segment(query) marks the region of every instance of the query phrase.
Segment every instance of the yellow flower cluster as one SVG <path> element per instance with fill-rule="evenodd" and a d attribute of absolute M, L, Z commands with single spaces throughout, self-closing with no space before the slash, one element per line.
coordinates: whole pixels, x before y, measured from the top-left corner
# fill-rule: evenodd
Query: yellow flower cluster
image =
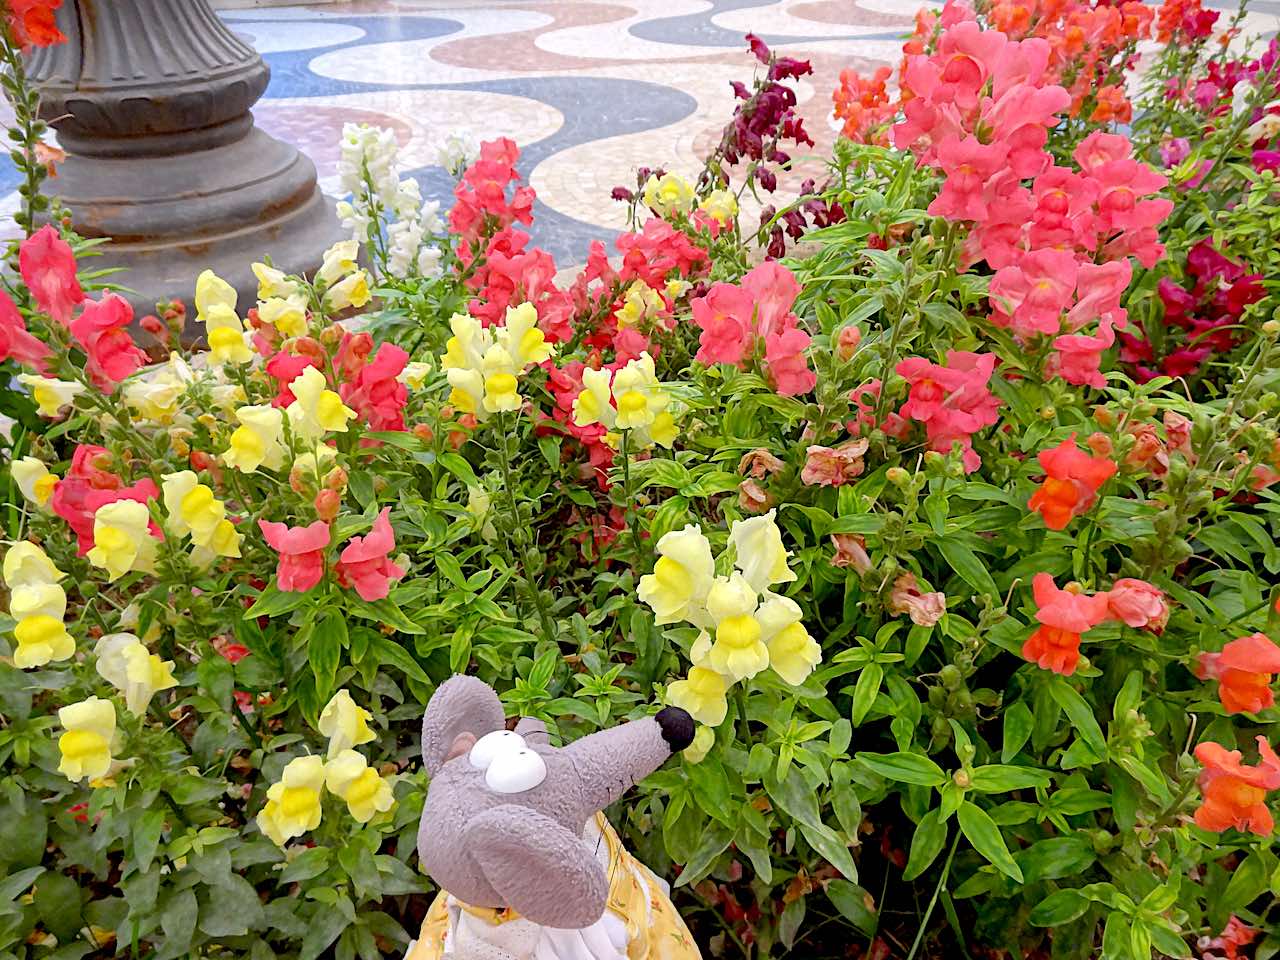
<path fill-rule="evenodd" d="M 583 390 L 573 402 L 574 423 L 581 427 L 599 423 L 608 431 L 604 439 L 612 446 L 617 446 L 618 431 L 630 430 L 638 448 L 646 448 L 656 443 L 669 449 L 678 433 L 670 408 L 671 399 L 656 378 L 654 361 L 647 351 L 617 371 L 587 368 L 583 370 Z"/>
<path fill-rule="evenodd" d="M 240 546 L 242 537 L 226 514 L 224 503 L 215 498 L 212 489 L 199 481 L 196 473 L 186 470 L 162 476 L 162 494 L 168 515 L 166 527 L 173 536 L 180 537 L 190 535 L 193 547 L 192 558 L 198 566 L 208 566 L 217 557 L 241 557 Z"/>
<path fill-rule="evenodd" d="M 658 558 L 653 573 L 640 578 L 638 597 L 653 609 L 657 625 L 686 621 L 702 629 L 691 651 L 692 666 L 687 677 L 669 684 L 667 701 L 687 710 L 698 723 L 713 727 L 723 722 L 727 712 L 727 691 L 734 684 L 771 667 L 787 684 L 801 685 L 821 659 L 821 648 L 801 623 L 802 613 L 796 602 L 769 591 L 771 586 L 795 580 L 773 512 L 733 523 L 730 532 L 736 570 L 729 576 L 716 576 L 710 543 L 695 524 L 666 534 L 657 543 Z"/>
<path fill-rule="evenodd" d="M 251 473 L 264 466 L 272 470 L 280 469 L 284 462 L 285 450 L 283 428 L 283 413 L 279 408 L 269 405 L 244 405 L 236 409 L 235 415 L 240 425 L 231 433 L 228 449 L 220 455 L 224 463 L 244 473 Z"/>
<path fill-rule="evenodd" d="M 699 209 L 723 226 L 735 218 L 738 212 L 738 205 L 736 197 L 731 191 L 724 189 L 718 189 L 713 191 L 699 203 Z"/>
<path fill-rule="evenodd" d="M 641 280 L 634 280 L 624 293 L 622 306 L 615 312 L 619 327 L 630 327 L 635 326 L 646 320 L 652 319 L 664 313 L 667 308 L 666 302 L 660 293 Z"/>
<path fill-rule="evenodd" d="M 350 307 L 363 307 L 371 298 L 368 274 L 358 266 L 359 244 L 354 240 L 337 242 L 325 252 L 321 266 L 316 275 L 316 281 L 327 286 L 324 298 L 327 308 L 340 311 Z"/>
<path fill-rule="evenodd" d="M 651 175 L 643 187 L 643 199 L 645 204 L 660 216 L 666 218 L 673 213 L 687 214 L 691 209 L 694 198 L 694 190 L 688 181 L 674 173 L 666 173 L 660 177 Z"/>
<path fill-rule="evenodd" d="M 448 341 L 441 363 L 452 389 L 449 401 L 458 411 L 474 415 L 482 421 L 495 412 L 518 410 L 524 402 L 518 391 L 519 379 L 530 365 L 544 362 L 552 356 L 553 349 L 539 328 L 536 308 L 532 304 L 524 303 L 507 309 L 503 326 L 486 329 L 474 318 L 465 314 L 455 314 L 450 322 L 453 335 Z"/>
<path fill-rule="evenodd" d="M 395 803 L 390 782 L 378 774 L 353 747 L 373 740 L 375 736 L 368 724 L 372 715 L 355 703 L 345 688 L 334 695 L 321 713 L 318 725 L 321 733 L 330 738 L 327 762 L 316 755 L 295 758 L 285 767 L 280 780 L 268 789 L 266 805 L 257 817 L 258 827 L 278 846 L 320 825 L 322 814 L 322 791 L 324 787 L 346 802 L 350 813 L 358 822 L 367 823 L 376 813 L 390 810 Z"/>
<path fill-rule="evenodd" d="M 254 355 L 242 323 L 236 311 L 237 293 L 233 287 L 210 270 L 205 270 L 197 277 L 194 299 L 197 311 L 197 322 L 204 322 L 211 363 L 218 365 L 247 363 L 253 359 Z"/>
<path fill-rule="evenodd" d="M 299 284 L 281 271 L 263 263 L 254 263 L 251 268 L 259 283 L 257 309 L 260 320 L 272 324 L 284 337 L 299 337 L 306 334 L 308 325 L 306 295 Z"/>
<path fill-rule="evenodd" d="M 173 674 L 174 661 L 163 661 L 156 655 L 151 653 L 136 635 L 126 632 L 104 635 L 95 646 L 97 673 L 124 695 L 127 709 L 136 716 L 142 716 L 156 692 L 178 686 Z"/>
<path fill-rule="evenodd" d="M 10 592 L 9 614 L 16 622 L 14 632 L 17 643 L 13 656 L 14 663 L 21 670 L 71 658 L 75 651 L 75 642 L 64 626 L 67 597 L 59 582 L 64 577 L 38 545 L 26 541 L 15 544 L 5 555 L 3 565 L 3 579 Z"/>

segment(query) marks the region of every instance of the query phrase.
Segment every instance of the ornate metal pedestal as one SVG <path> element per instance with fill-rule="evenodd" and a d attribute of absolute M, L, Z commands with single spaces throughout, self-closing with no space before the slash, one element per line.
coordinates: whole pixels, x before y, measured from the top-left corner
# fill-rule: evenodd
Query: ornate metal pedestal
<path fill-rule="evenodd" d="M 341 236 L 332 207 L 318 188 L 314 164 L 295 149 L 256 129 L 250 109 L 268 86 L 269 69 L 256 52 L 235 36 L 211 11 L 206 0 L 66 0 L 57 17 L 68 43 L 34 52 L 28 69 L 43 91 L 41 114 L 54 126 L 67 157 L 46 189 L 64 198 L 81 236 L 111 238 L 93 265 L 128 267 L 117 280 L 137 291 L 134 307 L 150 313 L 157 299 L 191 296 L 197 272 L 210 267 L 240 290 L 242 304 L 252 303 L 255 286 L 248 264 L 269 254 L 277 266 L 290 272 L 306 272 L 318 265 L 322 251 Z"/>

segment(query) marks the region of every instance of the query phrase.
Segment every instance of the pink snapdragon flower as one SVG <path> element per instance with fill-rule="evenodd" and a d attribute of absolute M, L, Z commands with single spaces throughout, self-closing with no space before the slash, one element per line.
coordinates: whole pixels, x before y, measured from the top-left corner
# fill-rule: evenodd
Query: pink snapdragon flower
<path fill-rule="evenodd" d="M 21 243 L 19 254 L 19 267 L 23 279 L 39 307 L 53 319 L 64 326 L 69 326 L 74 308 L 86 299 L 76 275 L 77 264 L 72 249 L 53 226 L 47 224 Z"/>
<path fill-rule="evenodd" d="M 115 293 L 105 291 L 100 301 L 88 301 L 80 315 L 70 325 L 71 333 L 84 350 L 88 358 L 86 370 L 96 385 L 105 392 L 111 392 L 117 383 L 127 378 L 147 362 L 147 356 L 137 347 L 127 329 L 133 319 L 133 310 L 127 300 Z"/>
<path fill-rule="evenodd" d="M 385 507 L 379 514 L 369 534 L 362 537 L 353 537 L 340 555 L 335 571 L 342 586 L 353 586 L 361 598 L 371 602 L 385 598 L 389 593 L 391 581 L 401 578 L 405 570 L 390 560 L 388 555 L 395 547 L 394 532 L 389 521 L 390 507 Z"/>
<path fill-rule="evenodd" d="M 260 519 L 259 526 L 268 545 L 279 554 L 277 569 L 277 588 L 286 592 L 305 592 L 316 586 L 324 575 L 324 550 L 330 543 L 329 523 L 318 520 L 307 526 L 291 527 L 284 523 L 267 521 Z"/>
<path fill-rule="evenodd" d="M 924 425 L 933 450 L 947 453 L 957 441 L 964 447 L 964 468 L 971 473 L 981 465 L 981 459 L 972 449 L 972 434 L 997 422 L 1000 400 L 991 394 L 987 386 L 995 367 L 996 355 L 949 350 L 944 367 L 921 358 L 908 358 L 898 363 L 894 370 L 910 384 L 909 398 L 900 410 L 901 415 Z"/>

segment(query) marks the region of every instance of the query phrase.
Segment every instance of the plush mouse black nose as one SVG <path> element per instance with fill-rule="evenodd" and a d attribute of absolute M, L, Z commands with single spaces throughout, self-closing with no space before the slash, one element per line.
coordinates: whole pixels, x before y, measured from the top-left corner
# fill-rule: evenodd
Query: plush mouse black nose
<path fill-rule="evenodd" d="M 670 747 L 673 753 L 680 751 L 688 747 L 694 738 L 695 730 L 695 722 L 688 712 L 681 708 L 672 706 L 666 706 L 656 714 L 655 719 L 659 725 L 664 739 Z"/>

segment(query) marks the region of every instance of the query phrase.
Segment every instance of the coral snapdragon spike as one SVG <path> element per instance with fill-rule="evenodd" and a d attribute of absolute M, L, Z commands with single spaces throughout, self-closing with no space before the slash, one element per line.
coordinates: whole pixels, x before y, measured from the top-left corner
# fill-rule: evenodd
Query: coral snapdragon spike
<path fill-rule="evenodd" d="M 1087 512 L 1096 501 L 1098 489 L 1117 471 L 1117 464 L 1110 459 L 1092 456 L 1078 449 L 1073 435 L 1058 446 L 1042 452 L 1038 458 L 1046 473 L 1046 478 L 1029 500 L 1029 508 L 1040 513 L 1047 527 L 1052 530 L 1064 530 L 1072 518 Z"/>
<path fill-rule="evenodd" d="M 964 449 L 964 468 L 971 473 L 981 465 L 981 459 L 972 449 L 972 434 L 998 422 L 1000 402 L 989 390 L 988 384 L 996 363 L 996 355 L 957 351 L 948 351 L 945 365 L 939 365 L 919 357 L 907 358 L 896 365 L 895 372 L 906 379 L 910 387 L 909 398 L 900 411 L 901 416 L 924 424 L 932 449 L 948 454 L 958 441 Z"/>
<path fill-rule="evenodd" d="M 58 29 L 55 18 L 55 12 L 62 4 L 62 0 L 7 0 L 7 16 L 9 32 L 15 43 L 25 51 L 32 47 L 47 47 L 66 42 L 67 37 Z"/>
<path fill-rule="evenodd" d="M 1274 674 L 1280 673 L 1280 647 L 1264 634 L 1257 633 L 1229 642 L 1219 653 L 1201 653 L 1195 674 L 1202 679 L 1213 678 L 1219 680 L 1219 696 L 1227 713 L 1256 713 L 1274 705 L 1275 700 L 1271 685 Z"/>
<path fill-rule="evenodd" d="M 1204 800 L 1195 814 L 1195 823 L 1207 831 L 1222 832 L 1232 827 L 1268 837 L 1274 829 L 1273 817 L 1266 804 L 1267 793 L 1280 787 L 1280 760 L 1264 736 L 1256 738 L 1261 761 L 1255 766 L 1244 764 L 1240 751 L 1229 751 L 1219 744 L 1211 741 L 1198 744 L 1193 754 L 1204 767 L 1198 779 Z"/>

